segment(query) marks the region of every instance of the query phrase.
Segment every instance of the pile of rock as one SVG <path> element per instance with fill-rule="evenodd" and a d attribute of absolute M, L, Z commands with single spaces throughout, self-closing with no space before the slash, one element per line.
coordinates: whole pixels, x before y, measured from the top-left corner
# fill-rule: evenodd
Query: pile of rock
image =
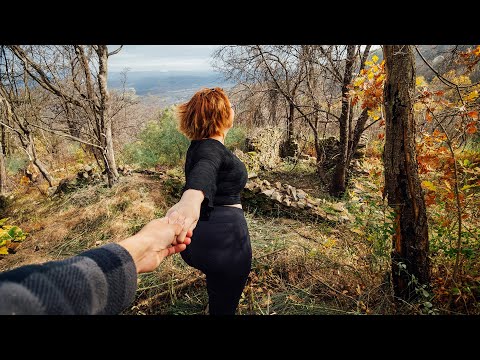
<path fill-rule="evenodd" d="M 125 176 L 129 176 L 133 174 L 133 169 L 131 168 L 127 165 L 120 165 L 119 167 L 118 165 L 118 170 L 119 174 Z"/>
<path fill-rule="evenodd" d="M 84 167 L 77 172 L 77 181 L 80 182 L 92 182 L 101 180 L 102 178 L 100 174 L 95 172 L 93 167 L 89 165 L 85 165 Z"/>
<path fill-rule="evenodd" d="M 345 207 L 345 204 L 340 202 L 336 203 L 332 203 L 324 199 L 316 198 L 308 194 L 303 190 L 292 186 L 288 184 L 281 184 L 279 181 L 272 185 L 266 180 L 262 180 L 258 178 L 249 177 L 253 178 L 246 184 L 244 198 L 245 202 L 250 205 L 271 210 L 275 205 L 278 209 L 289 210 L 295 210 L 312 216 L 317 219 L 339 223 L 352 221 L 355 220 Z M 258 201 L 252 201 L 255 197 Z"/>

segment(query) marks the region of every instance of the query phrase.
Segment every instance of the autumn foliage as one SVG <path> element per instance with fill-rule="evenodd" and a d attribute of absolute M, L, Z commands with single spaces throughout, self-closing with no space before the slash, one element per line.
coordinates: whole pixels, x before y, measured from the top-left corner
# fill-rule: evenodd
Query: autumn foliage
<path fill-rule="evenodd" d="M 478 273 L 477 263 L 473 261 L 475 254 L 479 254 L 480 248 L 477 227 L 480 180 L 480 157 L 478 153 L 478 131 L 480 83 L 472 83 L 469 74 L 480 61 L 480 46 L 475 46 L 459 54 L 454 63 L 463 65 L 464 71 L 451 70 L 444 74 L 438 74 L 428 83 L 422 75 L 417 77 L 414 109 L 417 126 L 416 144 L 418 167 L 427 207 L 431 231 L 432 255 L 439 259 L 446 254 L 446 259 L 456 260 L 454 266 L 451 262 L 448 270 L 439 271 L 434 282 L 435 290 L 440 298 L 446 296 L 456 305 L 461 298 L 465 303 L 480 296 L 480 292 L 472 292 L 471 273 Z M 353 104 L 359 103 L 362 109 L 367 108 L 371 117 L 379 122 L 377 139 L 384 139 L 382 107 L 385 76 L 384 62 L 374 56 L 352 82 L 350 94 Z M 473 150 L 465 150 L 469 146 L 473 146 Z M 470 289 L 469 294 L 465 289 Z"/>

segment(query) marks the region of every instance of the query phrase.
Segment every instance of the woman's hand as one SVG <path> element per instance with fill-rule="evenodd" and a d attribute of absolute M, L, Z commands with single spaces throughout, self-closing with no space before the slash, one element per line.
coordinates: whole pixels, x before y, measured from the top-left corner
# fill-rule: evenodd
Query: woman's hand
<path fill-rule="evenodd" d="M 185 240 L 181 243 L 176 244 L 176 237 L 184 230 L 180 224 L 171 224 L 167 217 L 153 220 L 148 223 L 136 234 L 118 243 L 126 249 L 132 257 L 136 265 L 137 273 L 149 272 L 154 270 L 158 267 L 165 257 L 183 251 L 191 241 L 192 232 L 187 232 Z"/>
<path fill-rule="evenodd" d="M 182 230 L 173 244 L 179 244 L 183 243 L 188 232 L 193 233 L 193 231 L 196 226 L 200 216 L 200 209 L 204 196 L 203 191 L 190 189 L 185 191 L 180 201 L 168 210 L 166 216 L 169 220 L 169 224 L 179 224 L 182 226 Z"/>

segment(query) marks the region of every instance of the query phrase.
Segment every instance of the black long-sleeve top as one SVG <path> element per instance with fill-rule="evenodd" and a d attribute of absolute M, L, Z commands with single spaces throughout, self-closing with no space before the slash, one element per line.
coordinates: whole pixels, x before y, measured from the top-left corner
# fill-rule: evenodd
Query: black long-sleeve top
<path fill-rule="evenodd" d="M 201 190 L 204 194 L 205 198 L 202 204 L 202 212 L 211 210 L 216 205 L 226 205 L 241 204 L 240 194 L 246 184 L 248 177 L 247 169 L 241 160 L 236 156 L 219 141 L 214 139 L 210 139 L 192 140 L 186 154 L 185 171 L 186 183 L 182 191 L 190 189 Z"/>
<path fill-rule="evenodd" d="M 0 314 L 42 314 L 53 315 L 60 314 L 64 315 L 75 314 L 118 314 L 134 301 L 137 285 L 137 274 L 134 262 L 128 251 L 120 245 L 112 243 L 82 253 L 62 261 L 54 261 L 39 265 L 29 265 L 8 271 L 0 274 Z"/>

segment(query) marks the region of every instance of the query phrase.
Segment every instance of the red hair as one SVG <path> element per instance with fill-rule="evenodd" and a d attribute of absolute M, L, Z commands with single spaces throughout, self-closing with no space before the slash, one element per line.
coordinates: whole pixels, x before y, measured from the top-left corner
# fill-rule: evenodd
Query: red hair
<path fill-rule="evenodd" d="M 200 90 L 187 102 L 177 106 L 177 115 L 179 119 L 180 131 L 186 135 L 190 140 L 197 140 L 214 136 L 221 135 L 222 129 L 232 127 L 231 110 L 228 98 L 221 88 L 216 87 L 211 89 L 205 88 Z"/>

